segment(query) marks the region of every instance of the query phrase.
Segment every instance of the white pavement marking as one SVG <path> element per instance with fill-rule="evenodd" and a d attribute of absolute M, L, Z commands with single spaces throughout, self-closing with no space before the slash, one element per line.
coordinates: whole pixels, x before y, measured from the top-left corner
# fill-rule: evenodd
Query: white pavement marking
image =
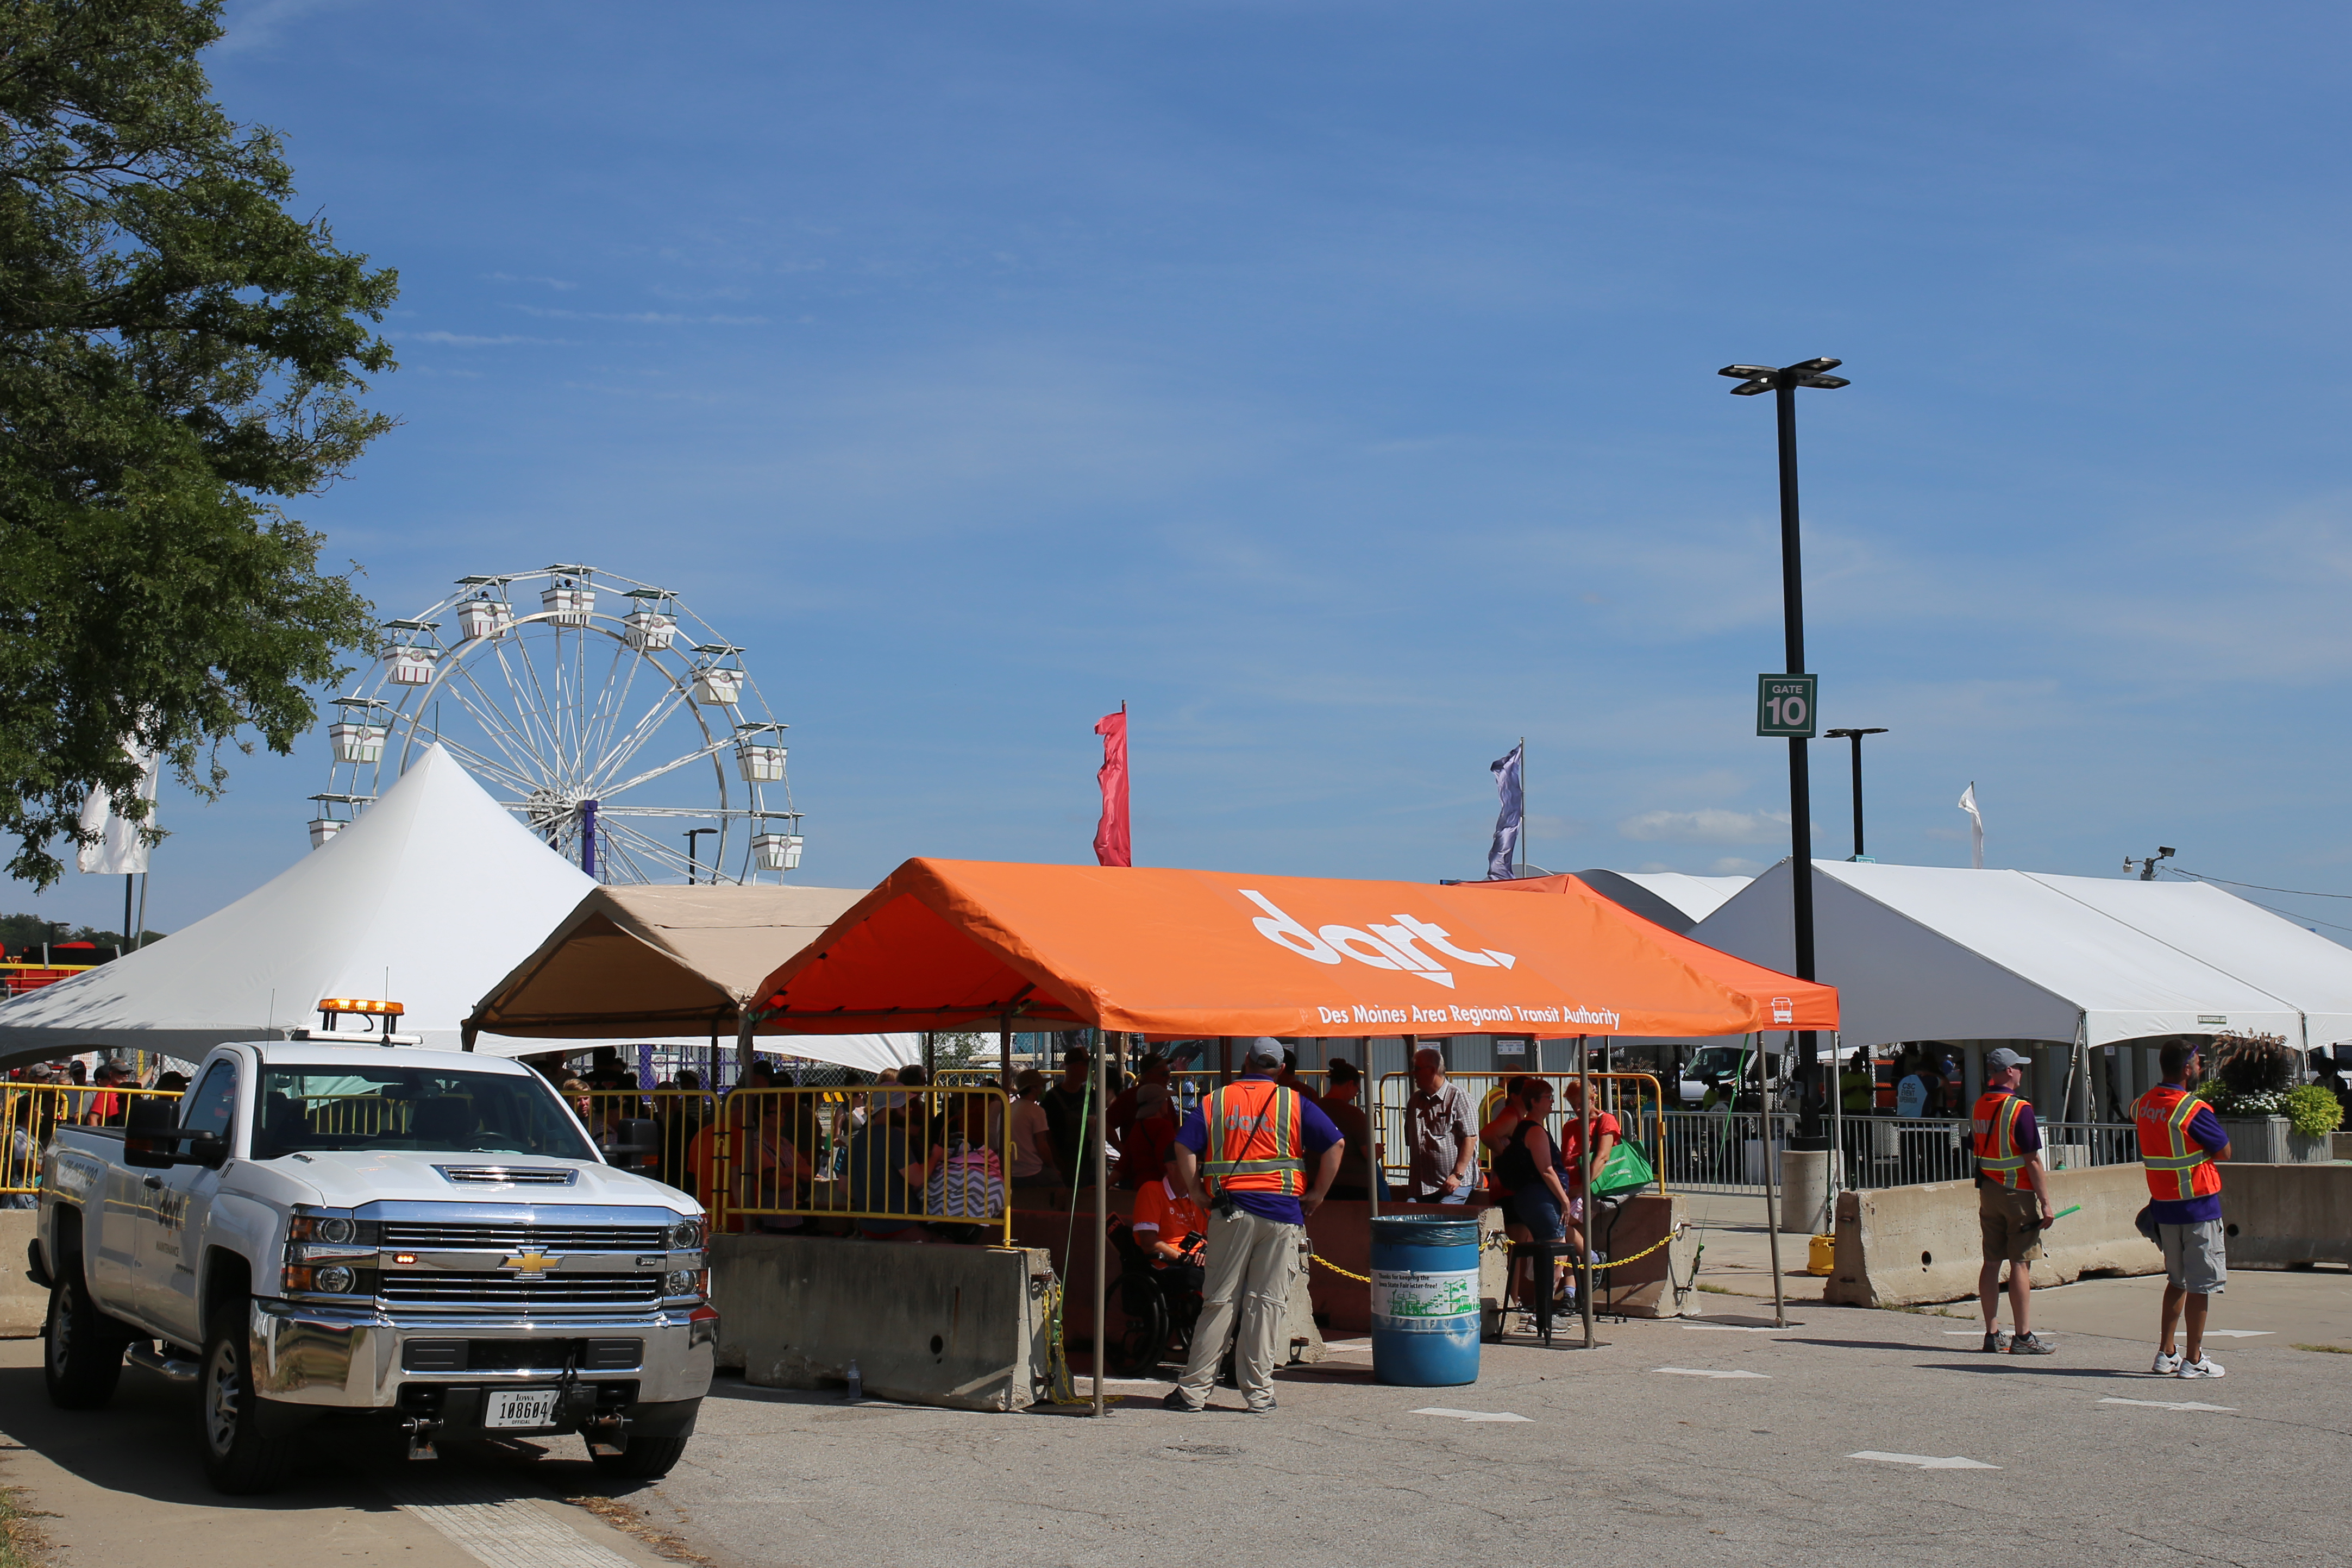
<path fill-rule="evenodd" d="M 1667 1366 L 1652 1369 L 1654 1373 L 1724 1379 L 1768 1379 L 1769 1375 L 1750 1371 L 1734 1370 L 1691 1369 Z"/>
<path fill-rule="evenodd" d="M 1485 1413 L 1440 1407 L 1427 1407 L 1412 1410 L 1412 1414 L 1447 1417 L 1473 1423 L 1529 1423 L 1531 1418 L 1511 1413 Z"/>
<path fill-rule="evenodd" d="M 459 1479 L 401 1482 L 386 1488 L 399 1505 L 490 1568 L 632 1568 L 628 1559 L 580 1535 L 525 1500 L 508 1496 L 483 1482 Z"/>
<path fill-rule="evenodd" d="M 2108 1396 L 2101 1399 L 2099 1403 L 2158 1408 L 2175 1411 L 2197 1411 L 2224 1413 L 2234 1413 L 2237 1407 L 2227 1407 L 2190 1401 L 2156 1401 Z"/>
<path fill-rule="evenodd" d="M 1773 1333 L 1790 1331 L 1804 1325 L 1791 1323 L 1785 1329 L 1776 1326 L 1761 1326 L 1684 1323 L 1682 1327 L 1692 1331 L 1722 1331 Z"/>
<path fill-rule="evenodd" d="M 1925 1469 L 1958 1469 L 1972 1468 L 1999 1469 L 2002 1468 L 1959 1457 L 1937 1458 L 1874 1451 L 1860 1451 L 1845 1456 L 1850 1458 L 1909 1465 Z"/>
<path fill-rule="evenodd" d="M 2203 1334 L 2203 1338 L 2231 1338 L 2234 1339 L 2268 1336 L 2277 1332 L 2273 1331 L 2219 1330 L 2206 1329 Z"/>

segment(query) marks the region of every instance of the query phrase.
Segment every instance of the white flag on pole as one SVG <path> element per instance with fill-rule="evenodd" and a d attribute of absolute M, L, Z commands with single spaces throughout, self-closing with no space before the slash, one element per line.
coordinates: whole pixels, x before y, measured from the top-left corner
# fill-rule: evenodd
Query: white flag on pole
<path fill-rule="evenodd" d="M 1983 847 L 1983 826 L 1980 814 L 1974 792 L 1974 784 L 1972 780 L 1958 803 L 1958 808 L 1968 813 L 1972 818 L 1972 868 L 1979 869 L 1984 868 Z"/>
<path fill-rule="evenodd" d="M 100 836 L 97 842 L 80 845 L 76 857 L 77 869 L 82 873 L 117 875 L 142 873 L 148 871 L 148 847 L 137 826 L 114 812 L 111 793 L 102 787 L 92 788 L 79 818 L 83 831 Z M 146 753 L 136 796 L 151 805 L 143 825 L 152 826 L 155 819 L 152 804 L 156 800 L 160 769 L 160 753 Z M 125 750 L 135 761 L 142 754 L 126 742 Z"/>

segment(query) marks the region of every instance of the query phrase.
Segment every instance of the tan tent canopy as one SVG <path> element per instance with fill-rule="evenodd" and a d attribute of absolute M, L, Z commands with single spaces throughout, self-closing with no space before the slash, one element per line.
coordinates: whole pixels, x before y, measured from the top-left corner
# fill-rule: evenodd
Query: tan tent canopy
<path fill-rule="evenodd" d="M 742 1005 L 765 978 L 866 894 L 865 889 L 723 885 L 602 887 L 590 891 L 537 950 L 493 987 L 465 1022 L 466 1031 L 550 1039 L 608 1038 L 617 1034 L 736 1034 Z"/>

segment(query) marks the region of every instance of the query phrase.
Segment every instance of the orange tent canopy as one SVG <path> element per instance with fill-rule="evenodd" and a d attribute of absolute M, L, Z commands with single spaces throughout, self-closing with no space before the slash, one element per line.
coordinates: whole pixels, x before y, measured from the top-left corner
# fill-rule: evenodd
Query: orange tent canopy
<path fill-rule="evenodd" d="M 1836 1027 L 1836 992 L 1747 963 L 1663 930 L 1568 878 L 1550 898 L 1501 898 L 1472 887 L 1277 877 L 1180 869 L 953 861 L 910 859 L 770 976 L 756 994 L 761 1034 L 964 1028 L 1012 1014 L 1022 1027 L 1085 1026 L 1171 1037 L 1443 1034 L 1680 1036 Z"/>

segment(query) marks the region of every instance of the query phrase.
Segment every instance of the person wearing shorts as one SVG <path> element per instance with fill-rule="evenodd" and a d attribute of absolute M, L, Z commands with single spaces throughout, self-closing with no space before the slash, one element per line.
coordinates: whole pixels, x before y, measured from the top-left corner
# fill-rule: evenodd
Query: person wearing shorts
<path fill-rule="evenodd" d="M 1546 1121 L 1552 1110 L 1554 1093 L 1549 1082 L 1532 1077 L 1521 1079 L 1520 1114 L 1494 1165 L 1497 1180 L 1511 1192 L 1510 1213 L 1532 1242 L 1565 1243 L 1571 1206 L 1567 1186 L 1568 1173 L 1559 1146 L 1547 1131 Z M 1553 1265 L 1557 1272 L 1555 1300 L 1570 1300 L 1573 1294 L 1563 1258 Z M 1528 1299 L 1522 1281 L 1521 1302 Z"/>
<path fill-rule="evenodd" d="M 2162 1046 L 2158 1060 L 2165 1080 L 2135 1101 L 2133 1116 L 2151 1196 L 2147 1214 L 2168 1269 L 2158 1351 L 2151 1369 L 2156 1374 L 2192 1378 L 2223 1376 L 2225 1368 L 2205 1357 L 2203 1347 L 2209 1297 L 2223 1292 L 2226 1283 L 2225 1234 L 2221 1204 L 2221 1183 L 2215 1162 L 2230 1158 L 2230 1141 L 2212 1108 L 2189 1093 L 2201 1073 L 2201 1053 L 2193 1040 L 2177 1039 Z M 2185 1355 L 2176 1339 L 2185 1310 L 2187 1340 Z"/>
<path fill-rule="evenodd" d="M 2017 1093 L 2028 1058 L 2006 1047 L 1990 1051 L 1986 1057 L 1985 1091 L 1972 1110 L 1972 1145 L 1977 1165 L 1982 1264 L 1978 1291 L 1985 1327 L 1983 1350 L 2021 1355 L 2048 1355 L 2055 1350 L 2029 1330 L 2030 1263 L 2041 1256 L 2042 1229 L 2053 1216 L 2033 1108 Z M 2009 1265 L 2008 1289 L 2016 1332 L 2004 1335 L 1997 1322 L 2002 1264 Z"/>

